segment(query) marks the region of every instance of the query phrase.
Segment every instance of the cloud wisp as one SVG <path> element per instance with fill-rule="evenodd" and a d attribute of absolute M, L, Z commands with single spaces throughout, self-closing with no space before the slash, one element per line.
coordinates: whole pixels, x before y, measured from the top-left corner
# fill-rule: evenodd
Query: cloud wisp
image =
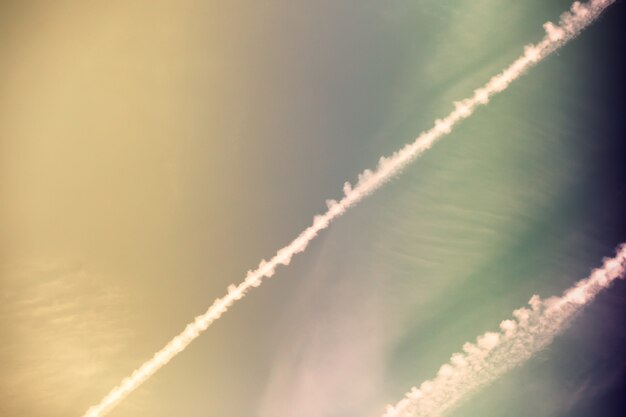
<path fill-rule="evenodd" d="M 590 276 L 578 282 L 559 297 L 553 297 L 543 300 L 535 294 L 529 301 L 529 306 L 518 309 L 513 312 L 513 319 L 507 319 L 500 323 L 500 332 L 488 332 L 478 337 L 475 343 L 466 343 L 463 347 L 463 352 L 453 354 L 449 362 L 442 366 L 434 379 L 423 382 L 419 387 L 413 387 L 395 406 L 389 405 L 382 417 L 435 417 L 443 415 L 457 406 L 471 395 L 512 369 L 520 365 L 552 342 L 555 337 L 567 327 L 573 317 L 592 301 L 601 292 L 626 273 L 626 243 L 618 247 L 616 257 L 604 259 L 603 266 L 593 271 Z"/>
<path fill-rule="evenodd" d="M 441 138 L 448 134 L 461 120 L 470 117 L 478 106 L 487 104 L 492 96 L 504 90 L 516 79 L 553 52 L 575 37 L 598 17 L 605 8 L 612 4 L 616 0 L 592 0 L 585 4 L 575 1 L 570 11 L 563 14 L 558 25 L 549 22 L 544 25 L 547 34 L 539 43 L 526 46 L 522 55 L 501 73 L 493 77 L 483 86 L 475 90 L 471 97 L 454 103 L 454 110 L 445 117 L 436 120 L 433 127 L 419 135 L 416 140 L 387 157 L 381 157 L 375 170 L 363 170 L 354 186 L 347 182 L 343 186 L 344 195 L 339 201 L 327 200 L 328 211 L 314 217 L 312 225 L 307 228 L 289 244 L 281 249 L 268 261 L 262 260 L 256 269 L 249 271 L 245 279 L 238 285 L 229 285 L 226 296 L 216 299 L 206 312 L 196 317 L 184 330 L 110 391 L 98 404 L 93 406 L 85 413 L 84 417 L 102 416 L 113 408 L 138 387 L 183 350 L 237 301 L 244 297 L 251 288 L 260 286 L 263 279 L 273 276 L 278 265 L 288 265 L 294 255 L 304 251 L 310 242 L 335 219 L 390 180 L 415 159 L 429 149 Z"/>
<path fill-rule="evenodd" d="M 29 415 L 64 416 L 80 413 L 85 394 L 84 387 L 87 383 L 106 390 L 112 371 L 106 366 L 117 359 L 133 335 L 128 324 L 129 298 L 124 288 L 105 287 L 103 276 L 96 271 L 83 267 L 80 263 L 56 259 L 35 258 L 0 264 L 0 335 L 3 341 L 0 350 L 0 415 L 11 416 Z M 90 334 L 88 339 L 80 335 Z"/>

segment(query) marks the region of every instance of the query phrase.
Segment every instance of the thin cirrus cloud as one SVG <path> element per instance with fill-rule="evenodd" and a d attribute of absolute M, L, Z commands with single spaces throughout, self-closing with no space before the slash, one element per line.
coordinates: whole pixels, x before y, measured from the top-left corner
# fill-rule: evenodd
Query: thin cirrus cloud
<path fill-rule="evenodd" d="M 273 276 L 278 265 L 288 265 L 294 255 L 304 251 L 310 242 L 333 221 L 390 180 L 418 157 L 433 146 L 438 140 L 450 133 L 459 122 L 471 116 L 477 107 L 487 104 L 492 96 L 503 91 L 515 80 L 536 64 L 575 37 L 598 17 L 615 0 L 594 0 L 585 4 L 574 2 L 570 11 L 563 14 L 558 25 L 548 22 L 544 26 L 547 35 L 538 43 L 526 46 L 522 55 L 503 71 L 489 80 L 484 86 L 475 90 L 473 96 L 454 103 L 455 109 L 444 118 L 435 120 L 434 127 L 422 134 L 414 141 L 388 157 L 381 157 L 376 170 L 366 170 L 360 174 L 355 185 L 346 182 L 343 187 L 344 197 L 338 201 L 332 200 L 327 201 L 328 210 L 323 214 L 314 217 L 312 225 L 306 229 L 289 244 L 281 249 L 268 261 L 262 260 L 256 269 L 249 271 L 244 281 L 237 285 L 231 283 L 224 297 L 216 299 L 204 314 L 198 316 L 180 333 L 115 387 L 97 404 L 88 409 L 85 416 L 92 417 L 103 415 L 112 409 L 184 349 L 235 303 L 246 295 L 249 290 L 260 285 L 263 279 Z"/>
<path fill-rule="evenodd" d="M 36 260 L 13 266 L 4 266 L 2 272 L 3 281 L 2 302 L 0 309 L 0 326 L 5 334 L 0 352 L 0 361 L 3 371 L 0 375 L 1 394 L 0 403 L 0 415 L 33 415 L 44 408 L 53 415 L 75 414 L 74 402 L 82 402 L 83 386 L 99 380 L 106 380 L 109 374 L 107 364 L 116 358 L 132 335 L 125 321 L 127 301 L 122 291 L 108 288 L 102 284 L 100 278 L 79 265 L 60 261 Z M 84 337 L 89 332 L 90 338 Z"/>

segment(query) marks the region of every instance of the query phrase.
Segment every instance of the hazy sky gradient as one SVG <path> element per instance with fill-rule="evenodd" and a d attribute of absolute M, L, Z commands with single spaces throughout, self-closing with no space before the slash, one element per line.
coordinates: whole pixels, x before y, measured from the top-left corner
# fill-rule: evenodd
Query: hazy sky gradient
<path fill-rule="evenodd" d="M 78 416 L 197 315 L 256 264 L 297 235 L 349 179 L 408 141 L 520 54 L 522 46 L 542 37 L 541 25 L 569 7 L 570 1 L 436 0 L 400 1 L 161 1 L 7 2 L 1 5 L 0 70 L 0 277 L 2 304 L 0 311 L 0 416 Z M 624 3 L 618 3 L 593 27 L 480 110 L 397 179 L 324 232 L 305 253 L 230 311 L 193 345 L 118 407 L 110 416 L 333 417 L 381 415 L 384 404 L 398 400 L 408 387 L 430 377 L 464 342 L 494 327 L 534 293 L 553 296 L 583 276 L 626 237 L 624 215 L 623 125 L 619 120 L 624 101 L 623 63 L 615 57 L 624 48 L 624 35 L 615 29 L 624 15 Z M 586 417 L 585 407 L 623 381 L 626 365 L 617 348 L 626 344 L 616 316 L 623 311 L 624 288 L 601 297 L 552 349 L 473 399 L 453 416 Z"/>

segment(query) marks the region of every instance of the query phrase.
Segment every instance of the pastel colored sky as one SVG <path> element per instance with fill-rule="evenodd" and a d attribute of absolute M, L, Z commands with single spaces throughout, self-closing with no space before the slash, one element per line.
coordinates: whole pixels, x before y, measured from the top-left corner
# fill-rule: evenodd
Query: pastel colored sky
<path fill-rule="evenodd" d="M 65 1 L 4 2 L 0 7 L 0 344 L 0 416 L 78 416 L 158 349 L 250 269 L 295 237 L 324 206 L 325 199 L 340 197 L 342 183 L 406 143 L 520 54 L 523 45 L 542 37 L 541 25 L 568 8 L 570 1 L 437 0 L 349 1 Z M 331 226 L 302 254 L 229 312 L 188 349 L 119 406 L 110 416 L 378 417 L 386 403 L 395 402 L 412 385 L 429 378 L 465 342 L 496 326 L 533 294 L 555 295 L 582 277 L 626 237 L 626 174 L 623 114 L 626 92 L 624 81 L 624 4 L 618 2 L 588 31 L 512 85 L 392 182 Z M 469 401 L 452 416 L 565 417 L 620 416 L 614 398 L 626 384 L 625 287 L 622 283 L 598 299 L 550 349 Z"/>

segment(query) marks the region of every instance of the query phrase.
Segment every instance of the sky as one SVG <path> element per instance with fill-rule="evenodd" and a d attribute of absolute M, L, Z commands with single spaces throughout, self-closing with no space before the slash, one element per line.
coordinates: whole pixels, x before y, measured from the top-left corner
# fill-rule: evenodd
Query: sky
<path fill-rule="evenodd" d="M 79 416 L 236 282 L 310 224 L 312 216 L 325 210 L 325 199 L 340 197 L 342 184 L 406 143 L 517 57 L 525 44 L 543 37 L 542 23 L 556 19 L 571 3 L 562 0 L 511 2 L 502 0 L 282 1 L 29 1 L 0 3 L 0 349 L 0 416 Z M 617 1 L 591 28 L 510 86 L 391 182 L 333 224 L 290 264 L 240 302 L 186 350 L 116 408 L 110 416 L 377 417 L 411 387 L 431 377 L 463 343 L 497 326 L 533 295 L 554 296 L 585 276 L 626 239 L 625 85 L 625 2 Z M 624 415 L 626 384 L 626 285 L 622 281 L 600 296 L 550 348 L 471 398 L 449 416 L 615 417 Z"/>

